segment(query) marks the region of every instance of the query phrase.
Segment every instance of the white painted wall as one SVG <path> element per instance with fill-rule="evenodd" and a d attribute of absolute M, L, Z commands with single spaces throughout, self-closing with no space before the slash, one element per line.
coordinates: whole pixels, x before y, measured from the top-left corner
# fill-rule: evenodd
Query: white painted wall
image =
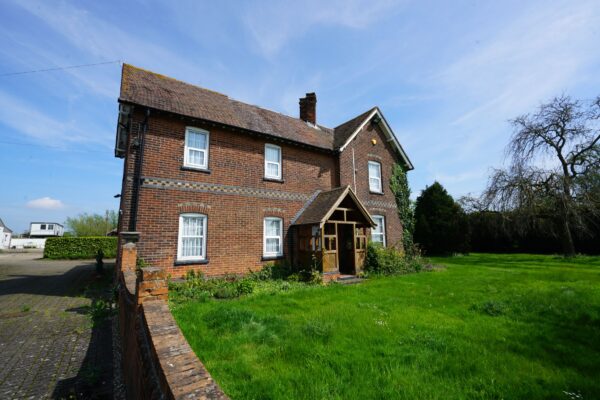
<path fill-rule="evenodd" d="M 27 248 L 37 248 L 42 249 L 45 247 L 45 243 L 46 239 L 44 238 L 13 238 L 11 241 L 10 248 L 22 249 Z"/>
<path fill-rule="evenodd" d="M 12 233 L 4 231 L 4 227 L 0 227 L 0 249 L 6 249 L 10 248 Z"/>
<path fill-rule="evenodd" d="M 30 223 L 30 236 L 63 236 L 64 232 L 63 226 L 59 224 L 51 222 L 43 222 L 39 223 Z"/>

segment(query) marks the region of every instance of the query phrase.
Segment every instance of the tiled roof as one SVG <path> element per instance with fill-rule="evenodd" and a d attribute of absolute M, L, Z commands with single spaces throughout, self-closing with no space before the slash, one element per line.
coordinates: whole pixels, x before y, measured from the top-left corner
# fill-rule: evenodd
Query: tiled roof
<path fill-rule="evenodd" d="M 313 126 L 300 119 L 289 116 L 232 99 L 223 94 L 209 90 L 127 64 L 123 64 L 120 101 L 144 106 L 159 110 L 239 128 L 330 151 L 340 151 L 364 121 L 377 109 L 380 116 L 380 111 L 375 107 L 340 125 L 333 129 L 319 125 Z M 394 136 L 394 143 L 409 169 L 414 168 Z M 385 121 L 389 134 L 393 138 L 391 130 Z"/>
<path fill-rule="evenodd" d="M 133 103 L 168 112 L 224 124 L 266 134 L 328 150 L 333 150 L 334 137 L 332 129 L 323 127 L 315 128 L 298 118 L 291 117 L 255 106 L 231 99 L 225 95 L 129 65 L 123 64 L 120 101 Z"/>
<path fill-rule="evenodd" d="M 358 209 L 365 217 L 367 221 L 372 222 L 372 219 L 368 212 L 353 193 L 349 186 L 343 186 L 327 191 L 320 192 L 317 196 L 306 208 L 298 218 L 294 221 L 294 225 L 319 224 L 324 223 L 334 207 L 347 195 L 351 196 Z"/>
<path fill-rule="evenodd" d="M 336 149 L 344 145 L 349 138 L 364 121 L 367 117 L 377 107 L 374 107 L 369 110 L 346 122 L 338 126 L 334 130 L 335 134 L 334 141 L 334 146 Z"/>

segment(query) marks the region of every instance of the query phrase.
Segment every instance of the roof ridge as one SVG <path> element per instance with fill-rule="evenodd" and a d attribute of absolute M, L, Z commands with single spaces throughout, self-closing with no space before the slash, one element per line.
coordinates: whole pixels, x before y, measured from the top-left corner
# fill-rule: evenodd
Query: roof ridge
<path fill-rule="evenodd" d="M 195 87 L 227 98 L 233 100 L 227 95 L 223 93 L 213 90 L 194 84 L 169 76 L 146 69 L 131 64 L 123 63 L 123 67 L 127 66 L 127 67 L 148 73 L 154 75 L 163 79 L 171 80 L 182 84 Z"/>
<path fill-rule="evenodd" d="M 258 109 L 274 113 L 289 119 L 296 121 L 305 122 L 301 119 L 270 109 L 236 99 L 229 96 L 223 93 L 209 89 L 199 85 L 183 81 L 182 80 L 165 75 L 126 63 L 124 63 L 123 67 L 127 66 L 129 68 L 136 69 L 147 73 L 152 74 L 163 79 L 171 80 L 184 85 L 193 86 L 199 89 L 207 91 L 224 97 L 230 100 L 230 101 L 238 103 Z M 308 124 L 306 124 L 308 127 L 317 131 L 323 131 Z M 333 131 L 333 128 L 328 127 L 321 125 L 324 129 Z M 330 134 L 333 132 L 324 131 L 328 134 Z"/>
<path fill-rule="evenodd" d="M 277 114 L 283 117 L 291 119 L 295 121 L 304 122 L 306 122 L 299 118 L 293 117 L 289 115 L 263 107 L 256 105 L 248 103 L 235 99 L 228 97 L 231 101 L 243 104 L 244 105 L 256 108 L 262 110 Z M 308 127 L 317 131 L 323 131 L 320 129 L 318 129 L 313 126 L 309 125 L 311 124 L 306 124 Z M 333 128 L 326 127 L 321 125 L 324 129 L 328 130 L 332 130 Z M 327 133 L 331 133 L 326 131 L 325 131 Z M 318 123 L 317 126 L 319 126 Z"/>
<path fill-rule="evenodd" d="M 335 127 L 334 129 L 336 129 L 342 126 L 343 125 L 358 119 L 364 116 L 365 117 L 378 108 L 378 106 L 374 106 L 372 107 L 366 111 L 363 112 L 350 119 L 343 122 Z"/>

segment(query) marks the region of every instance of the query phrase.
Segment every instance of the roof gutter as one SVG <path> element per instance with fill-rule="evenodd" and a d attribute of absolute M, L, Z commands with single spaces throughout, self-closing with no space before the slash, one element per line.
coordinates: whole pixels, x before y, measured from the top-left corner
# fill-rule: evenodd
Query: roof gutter
<path fill-rule="evenodd" d="M 289 139 L 263 132 L 251 130 L 246 128 L 240 127 L 206 119 L 194 117 L 169 111 L 162 110 L 125 100 L 119 99 L 118 101 L 125 104 L 136 105 L 144 107 L 156 113 L 163 113 L 179 117 L 181 119 L 192 121 L 196 121 L 214 126 L 218 126 L 233 131 L 245 132 L 251 135 L 273 139 L 280 142 L 301 147 L 303 147 L 329 154 L 337 154 L 339 150 L 332 148 L 326 148 L 313 145 L 302 142 Z"/>

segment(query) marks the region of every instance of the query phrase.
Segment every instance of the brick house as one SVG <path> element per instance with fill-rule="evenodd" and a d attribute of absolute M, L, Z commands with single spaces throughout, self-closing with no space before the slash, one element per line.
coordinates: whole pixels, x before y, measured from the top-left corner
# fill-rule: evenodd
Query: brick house
<path fill-rule="evenodd" d="M 120 209 L 119 232 L 139 232 L 138 255 L 148 263 L 165 268 L 174 276 L 181 276 L 190 268 L 199 269 L 207 275 L 237 274 L 259 269 L 267 262 L 284 259 L 296 266 L 305 266 L 316 260 L 323 273 L 336 272 L 354 274 L 362 269 L 368 237 L 389 246 L 401 246 L 402 226 L 388 182 L 393 164 L 398 163 L 408 170 L 414 168 L 379 109 L 375 107 L 335 128 L 328 128 L 316 123 L 316 94 L 310 93 L 300 100 L 300 118 L 295 118 L 234 100 L 221 94 L 125 64 L 122 73 L 115 155 L 124 159 Z"/>

